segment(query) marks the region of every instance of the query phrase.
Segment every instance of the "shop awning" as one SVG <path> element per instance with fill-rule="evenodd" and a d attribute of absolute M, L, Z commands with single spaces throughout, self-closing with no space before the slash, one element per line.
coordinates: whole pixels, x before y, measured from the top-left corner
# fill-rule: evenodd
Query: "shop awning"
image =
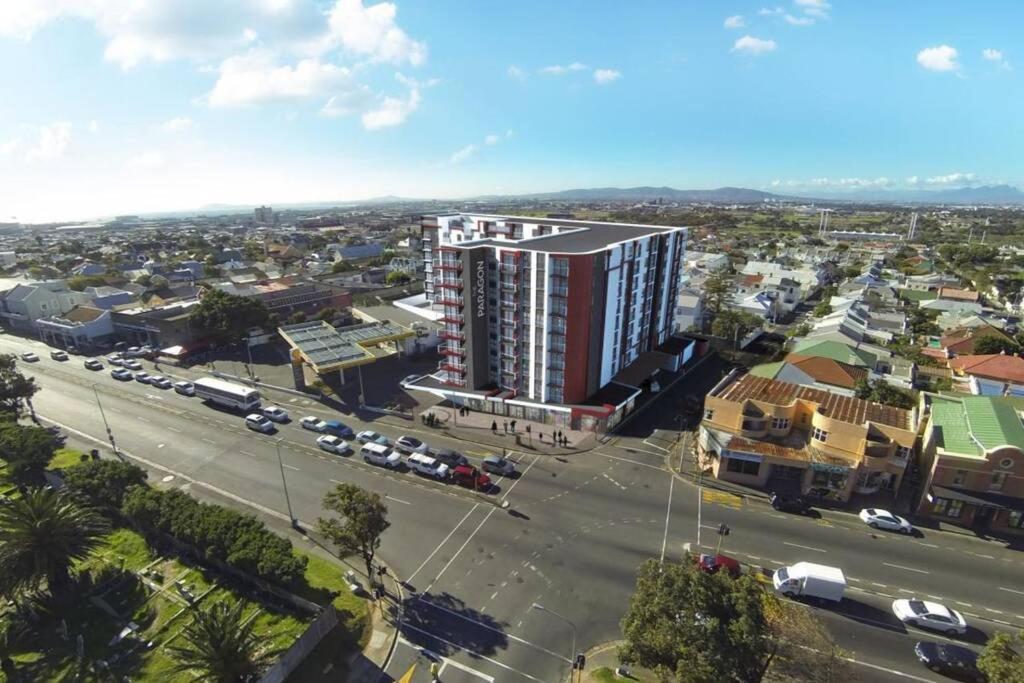
<path fill-rule="evenodd" d="M 1024 499 L 990 492 L 969 491 L 933 485 L 930 492 L 933 497 L 961 501 L 968 504 L 980 507 L 987 507 L 1024 512 Z"/>

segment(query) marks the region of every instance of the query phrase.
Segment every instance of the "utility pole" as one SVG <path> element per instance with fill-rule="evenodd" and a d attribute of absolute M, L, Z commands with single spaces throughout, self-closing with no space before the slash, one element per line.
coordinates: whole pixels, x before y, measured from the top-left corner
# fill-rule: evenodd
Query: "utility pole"
<path fill-rule="evenodd" d="M 285 475 L 283 467 L 283 463 L 280 451 L 281 438 L 275 441 L 276 450 L 282 481 L 283 488 L 288 512 L 292 527 L 297 529 L 299 528 L 298 521 L 294 516 L 290 502 Z"/>
<path fill-rule="evenodd" d="M 96 385 L 94 383 L 93 387 L 94 393 L 105 427 L 113 452 L 118 458 L 122 458 L 116 446 L 115 440 L 108 422 L 101 402 L 100 401 Z"/>
<path fill-rule="evenodd" d="M 572 637 L 571 654 L 568 661 L 570 662 L 572 668 L 571 672 L 570 681 L 576 680 L 576 670 L 582 670 L 583 663 L 585 662 L 585 658 L 576 654 L 576 626 L 574 622 L 566 617 L 535 602 L 531 604 L 530 610 L 535 610 L 544 611 L 569 624 L 572 630 Z"/>

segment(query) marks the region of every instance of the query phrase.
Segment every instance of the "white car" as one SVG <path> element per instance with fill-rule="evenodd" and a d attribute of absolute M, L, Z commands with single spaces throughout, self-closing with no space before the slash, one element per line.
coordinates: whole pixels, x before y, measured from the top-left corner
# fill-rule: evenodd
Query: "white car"
<path fill-rule="evenodd" d="M 384 445 L 371 442 L 363 445 L 360 452 L 365 462 L 367 463 L 392 469 L 398 468 L 401 463 L 401 456 L 394 450 Z"/>
<path fill-rule="evenodd" d="M 39 362 L 39 356 L 32 352 L 24 352 L 19 355 L 23 361 L 30 362 Z"/>
<path fill-rule="evenodd" d="M 133 379 L 132 373 L 128 370 L 124 368 L 114 368 L 110 373 L 112 377 L 120 381 L 129 381 Z"/>
<path fill-rule="evenodd" d="M 262 409 L 263 415 L 275 422 L 284 423 L 289 420 L 289 414 L 283 409 L 276 406 L 267 406 Z"/>
<path fill-rule="evenodd" d="M 268 433 L 274 431 L 275 428 L 273 423 L 265 417 L 259 414 L 254 413 L 246 416 L 245 420 L 246 426 L 250 429 L 264 433 Z"/>
<path fill-rule="evenodd" d="M 410 454 L 416 453 L 421 454 L 426 454 L 430 451 L 428 445 L 417 438 L 406 435 L 403 435 L 396 440 L 395 445 L 398 450 L 403 453 Z"/>
<path fill-rule="evenodd" d="M 914 527 L 908 520 L 893 514 L 889 511 L 877 508 L 867 508 L 861 510 L 859 514 L 860 519 L 870 527 L 876 529 L 881 529 L 899 532 L 905 534 L 909 534 L 914 531 Z"/>
<path fill-rule="evenodd" d="M 195 388 L 193 383 L 188 381 L 181 381 L 174 383 L 173 387 L 175 392 L 186 396 L 195 396 Z"/>
<path fill-rule="evenodd" d="M 151 376 L 146 372 L 140 371 L 135 373 L 135 380 L 141 383 L 149 384 L 151 380 Z"/>
<path fill-rule="evenodd" d="M 912 598 L 895 600 L 892 605 L 892 610 L 895 616 L 903 623 L 942 632 L 948 635 L 964 634 L 967 630 L 967 622 L 960 613 L 941 604 Z"/>
<path fill-rule="evenodd" d="M 407 459 L 407 464 L 414 472 L 428 476 L 444 482 L 449 476 L 449 469 L 447 465 L 438 461 L 432 457 L 419 453 L 414 453 Z"/>
<path fill-rule="evenodd" d="M 152 376 L 149 381 L 150 385 L 162 389 L 168 389 L 172 388 L 172 384 L 169 379 L 163 376 Z"/>
<path fill-rule="evenodd" d="M 113 353 L 106 356 L 108 364 L 117 366 L 121 366 L 123 363 L 123 359 L 119 353 Z"/>
<path fill-rule="evenodd" d="M 126 368 L 131 370 L 138 371 L 143 369 L 141 363 L 136 360 L 129 359 L 124 361 L 122 365 Z"/>
<path fill-rule="evenodd" d="M 326 422 L 314 416 L 306 416 L 299 421 L 302 428 L 316 432 L 323 432 L 327 427 Z"/>
<path fill-rule="evenodd" d="M 341 454 L 352 451 L 350 445 L 344 440 L 338 437 L 331 435 L 324 435 L 317 438 L 316 442 L 319 448 L 326 451 Z"/>
<path fill-rule="evenodd" d="M 386 446 L 390 446 L 390 441 L 382 435 L 376 432 L 368 430 L 359 432 L 356 436 L 356 438 L 359 442 L 364 444 L 369 443 L 374 443 Z"/>

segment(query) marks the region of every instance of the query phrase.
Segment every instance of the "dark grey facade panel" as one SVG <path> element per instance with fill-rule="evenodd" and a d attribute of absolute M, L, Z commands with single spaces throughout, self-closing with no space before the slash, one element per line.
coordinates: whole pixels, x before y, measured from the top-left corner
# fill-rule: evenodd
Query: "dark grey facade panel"
<path fill-rule="evenodd" d="M 489 384 L 489 325 L 488 252 L 486 247 L 464 250 L 462 256 L 463 263 L 464 321 L 464 330 L 466 337 L 465 347 L 469 353 L 466 359 L 467 369 L 467 387 L 478 388 Z"/>

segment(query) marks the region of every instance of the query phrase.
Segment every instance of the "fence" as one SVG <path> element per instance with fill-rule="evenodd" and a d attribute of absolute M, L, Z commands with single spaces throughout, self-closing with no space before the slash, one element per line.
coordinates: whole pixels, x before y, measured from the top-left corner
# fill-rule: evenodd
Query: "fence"
<path fill-rule="evenodd" d="M 294 670 L 298 667 L 320 642 L 327 635 L 339 625 L 338 613 L 331 604 L 322 611 L 319 617 L 312 622 L 306 630 L 262 677 L 259 683 L 283 683 Z"/>

